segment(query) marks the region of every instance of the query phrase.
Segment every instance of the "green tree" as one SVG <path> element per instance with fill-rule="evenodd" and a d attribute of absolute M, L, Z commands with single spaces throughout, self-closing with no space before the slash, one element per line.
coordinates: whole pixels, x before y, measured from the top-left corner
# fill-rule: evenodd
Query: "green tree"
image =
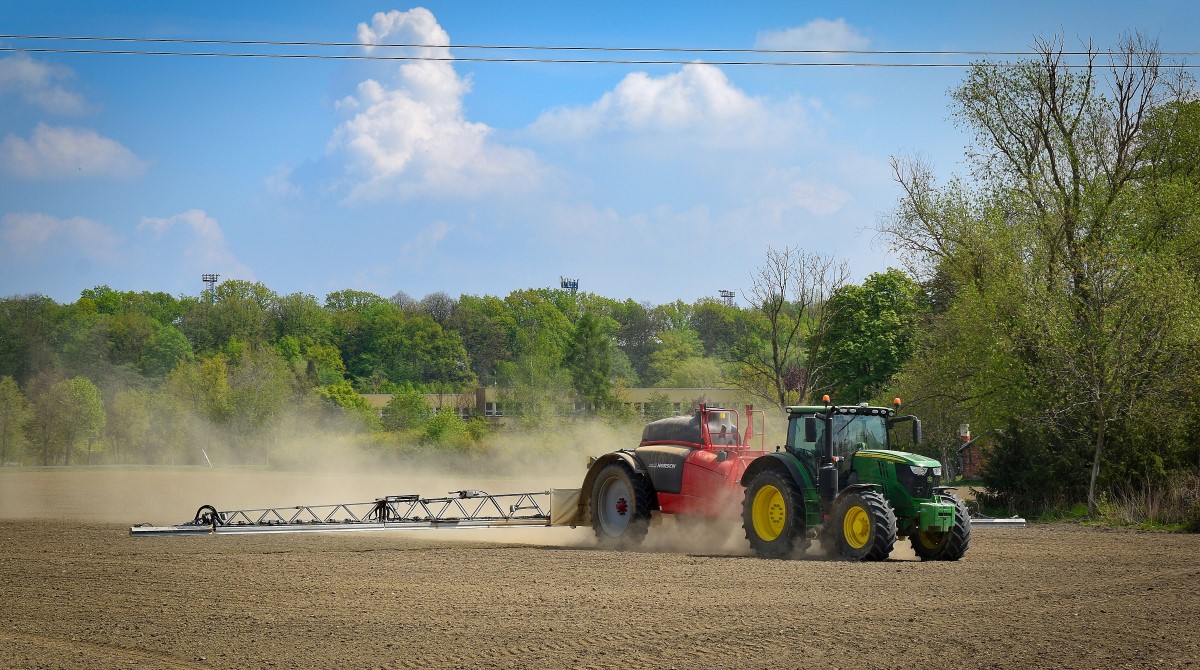
<path fill-rule="evenodd" d="M 1006 406 L 995 427 L 1015 434 L 1014 421 L 1024 421 L 1021 439 L 1000 442 L 1027 447 L 1039 439 L 1058 448 L 1040 449 L 1068 462 L 1075 458 L 1082 476 L 1043 481 L 1045 488 L 1067 492 L 1080 477 L 1093 513 L 1104 463 L 1127 458 L 1135 452 L 1129 432 L 1113 428 L 1137 422 L 1137 408 L 1162 405 L 1195 387 L 1186 370 L 1194 322 L 1196 286 L 1155 225 L 1161 221 L 1139 206 L 1140 178 L 1150 161 L 1144 140 L 1145 120 L 1166 102 L 1157 47 L 1134 34 L 1112 51 L 1108 70 L 1095 65 L 1094 49 L 1085 67 L 1068 66 L 1060 38 L 1038 42 L 1039 58 L 1012 64 L 981 64 L 971 69 L 965 82 L 952 93 L 956 118 L 975 136 L 969 154 L 978 191 L 970 192 L 955 181 L 944 190 L 932 186 L 928 170 L 912 162 L 898 162 L 896 172 L 905 194 L 896 213 L 883 227 L 895 244 L 949 281 L 955 294 L 947 316 L 973 319 L 972 328 L 985 333 L 978 352 L 957 347 L 959 356 L 984 361 L 968 380 L 970 396 Z M 1016 389 L 1023 389 L 1028 401 L 1017 398 Z M 1091 456 L 1079 456 L 1085 444 Z"/>
<path fill-rule="evenodd" d="M 228 372 L 229 403 L 231 408 L 230 423 L 246 457 L 268 459 L 267 444 L 261 437 L 272 424 L 281 417 L 283 411 L 295 397 L 294 382 L 295 378 L 286 363 L 273 348 L 262 347 L 245 353 Z"/>
<path fill-rule="evenodd" d="M 431 407 L 422 393 L 411 386 L 406 386 L 394 393 L 382 413 L 382 424 L 385 429 L 391 431 L 402 431 L 421 427 L 424 422 L 428 420 L 432 413 Z"/>
<path fill-rule="evenodd" d="M 613 303 L 610 316 L 620 325 L 615 334 L 616 344 L 629 360 L 638 376 L 645 383 L 653 383 L 656 379 L 651 368 L 651 357 L 657 347 L 657 336 L 661 327 L 655 322 L 652 307 L 630 299 L 620 303 Z"/>
<path fill-rule="evenodd" d="M 25 426 L 32 417 L 32 411 L 27 400 L 14 379 L 10 376 L 2 376 L 0 380 L 0 468 L 6 463 L 9 455 L 19 453 L 25 442 Z"/>
<path fill-rule="evenodd" d="M 612 402 L 611 361 L 611 338 L 604 331 L 599 320 L 590 312 L 584 312 L 575 325 L 574 331 L 567 345 L 564 358 L 564 363 L 570 373 L 575 390 L 581 398 L 597 411 L 607 408 Z"/>
<path fill-rule="evenodd" d="M 72 453 L 82 441 L 89 445 L 88 453 L 90 458 L 90 443 L 99 436 L 106 423 L 103 401 L 99 389 L 89 380 L 83 377 L 76 377 L 71 379 L 58 381 L 51 385 L 43 398 L 39 411 L 44 411 L 49 418 L 46 430 L 62 446 L 65 465 L 70 465 Z M 48 464 L 49 459 L 47 454 L 43 464 Z"/>
<path fill-rule="evenodd" d="M 837 316 L 831 323 L 819 353 L 828 368 L 828 383 L 833 396 L 844 402 L 868 401 L 912 357 L 922 311 L 920 286 L 900 270 L 890 269 L 884 273 L 875 273 L 868 276 L 861 285 L 845 285 L 832 293 L 827 308 Z"/>
<path fill-rule="evenodd" d="M 423 444 L 448 446 L 460 450 L 470 447 L 472 443 L 467 425 L 457 413 L 451 409 L 446 409 L 435 414 L 424 423 L 420 440 Z"/>
<path fill-rule="evenodd" d="M 472 365 L 472 370 L 481 384 L 487 384 L 496 380 L 496 362 L 511 359 L 518 329 L 504 301 L 493 296 L 478 297 L 463 295 L 454 306 L 447 327 L 459 334 Z"/>
<path fill-rule="evenodd" d="M 129 461 L 136 453 L 143 459 L 147 457 L 147 438 L 150 433 L 151 423 L 151 392 L 139 389 L 122 389 L 116 393 L 108 408 L 108 416 L 106 431 L 112 450 L 113 461 L 118 463 Z M 161 416 L 155 420 L 165 420 Z"/>
<path fill-rule="evenodd" d="M 643 406 L 643 414 L 646 421 L 652 421 L 673 416 L 675 412 L 673 404 L 669 397 L 665 393 L 657 392 L 651 394 Z"/>
<path fill-rule="evenodd" d="M 349 381 L 344 380 L 333 384 L 316 388 L 316 393 L 331 405 L 340 408 L 348 415 L 356 419 L 359 425 L 368 430 L 376 429 L 380 426 L 378 414 L 361 395 L 356 392 Z"/>
<path fill-rule="evenodd" d="M 223 354 L 219 354 L 190 363 L 181 362 L 167 377 L 164 388 L 172 395 L 197 414 L 218 425 L 226 425 L 234 413 L 234 406 L 230 387 L 228 369 L 228 358 Z"/>
<path fill-rule="evenodd" d="M 724 359 L 746 331 L 746 316 L 742 310 L 711 298 L 703 298 L 692 307 L 691 326 L 697 333 L 703 343 L 705 355 Z"/>
<path fill-rule="evenodd" d="M 500 400 L 506 406 L 506 415 L 515 415 L 525 427 L 551 426 L 570 411 L 573 386 L 570 375 L 562 366 L 559 360 L 548 352 L 534 351 L 513 362 L 498 362 L 498 375 L 500 386 Z"/>

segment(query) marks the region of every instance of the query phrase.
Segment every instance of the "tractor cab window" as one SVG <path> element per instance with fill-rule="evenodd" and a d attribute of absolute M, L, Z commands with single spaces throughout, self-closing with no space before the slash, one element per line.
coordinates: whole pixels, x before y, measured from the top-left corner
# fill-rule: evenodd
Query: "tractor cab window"
<path fill-rule="evenodd" d="M 862 415 L 847 415 L 839 414 L 834 417 L 834 454 L 848 460 L 854 453 L 862 449 L 885 449 L 887 445 L 886 423 L 882 417 Z"/>
<path fill-rule="evenodd" d="M 825 423 L 810 415 L 793 419 L 789 423 L 789 433 L 787 443 L 790 451 L 799 458 L 810 463 L 815 470 L 819 461 L 819 456 L 823 449 L 825 429 Z M 816 438 L 808 441 L 805 436 Z"/>

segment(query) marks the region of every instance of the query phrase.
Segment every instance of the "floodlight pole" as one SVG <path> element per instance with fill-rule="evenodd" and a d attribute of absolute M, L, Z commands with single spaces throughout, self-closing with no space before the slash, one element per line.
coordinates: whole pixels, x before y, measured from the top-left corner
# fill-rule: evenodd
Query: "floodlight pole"
<path fill-rule="evenodd" d="M 219 278 L 219 274 L 206 273 L 202 275 L 202 280 L 206 286 L 206 292 L 207 292 L 210 304 L 215 304 L 215 286 Z"/>

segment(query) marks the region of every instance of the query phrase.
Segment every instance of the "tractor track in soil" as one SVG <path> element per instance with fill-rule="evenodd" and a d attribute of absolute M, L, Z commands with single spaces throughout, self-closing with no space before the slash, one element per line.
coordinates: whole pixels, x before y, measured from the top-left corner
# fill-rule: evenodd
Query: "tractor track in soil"
<path fill-rule="evenodd" d="M 37 492 L 60 481 L 43 473 L 0 473 L 0 668 L 692 668 L 844 667 L 867 668 L 1200 668 L 1200 642 L 1193 632 L 1200 614 L 1200 536 L 1098 529 L 1067 525 L 975 529 L 968 555 L 960 563 L 918 562 L 905 541 L 898 542 L 890 560 L 877 563 L 762 560 L 748 556 L 741 537 L 705 543 L 668 522 L 652 525 L 645 551 L 621 552 L 595 550 L 590 529 L 569 530 L 417 532 L 131 538 L 127 527 L 147 517 L 120 507 L 121 493 L 100 475 L 66 477 L 60 502 L 33 511 L 15 507 L 10 494 L 37 478 Z M 136 495 L 184 496 L 183 508 L 204 502 L 165 473 L 143 472 L 132 479 Z M 93 517 L 69 500 L 87 500 L 89 491 L 108 511 L 128 521 Z"/>

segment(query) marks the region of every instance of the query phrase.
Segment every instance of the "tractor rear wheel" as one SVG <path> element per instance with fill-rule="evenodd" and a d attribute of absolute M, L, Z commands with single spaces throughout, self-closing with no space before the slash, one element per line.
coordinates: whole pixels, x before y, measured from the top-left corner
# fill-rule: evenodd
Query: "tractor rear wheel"
<path fill-rule="evenodd" d="M 971 526 L 969 512 L 962 501 L 951 495 L 938 495 L 939 502 L 954 504 L 956 509 L 954 525 L 947 531 L 919 531 L 911 535 L 911 542 L 915 553 L 923 560 L 936 560 L 955 561 L 961 559 L 969 547 L 971 532 Z"/>
<path fill-rule="evenodd" d="M 745 534 L 757 556 L 767 558 L 785 558 L 807 548 L 805 513 L 801 494 L 791 477 L 780 470 L 768 469 L 757 473 L 747 486 L 743 503 L 743 526 Z"/>
<path fill-rule="evenodd" d="M 617 462 L 605 466 L 598 472 L 592 487 L 590 506 L 593 528 L 600 546 L 607 548 L 626 548 L 636 546 L 641 543 L 647 533 L 650 519 L 650 490 L 644 478 L 635 472 L 626 464 Z"/>
<path fill-rule="evenodd" d="M 894 512 L 882 495 L 874 490 L 857 490 L 844 495 L 836 504 L 831 529 L 837 554 L 846 559 L 856 561 L 881 561 L 888 557 L 894 545 L 897 534 L 897 522 Z"/>

